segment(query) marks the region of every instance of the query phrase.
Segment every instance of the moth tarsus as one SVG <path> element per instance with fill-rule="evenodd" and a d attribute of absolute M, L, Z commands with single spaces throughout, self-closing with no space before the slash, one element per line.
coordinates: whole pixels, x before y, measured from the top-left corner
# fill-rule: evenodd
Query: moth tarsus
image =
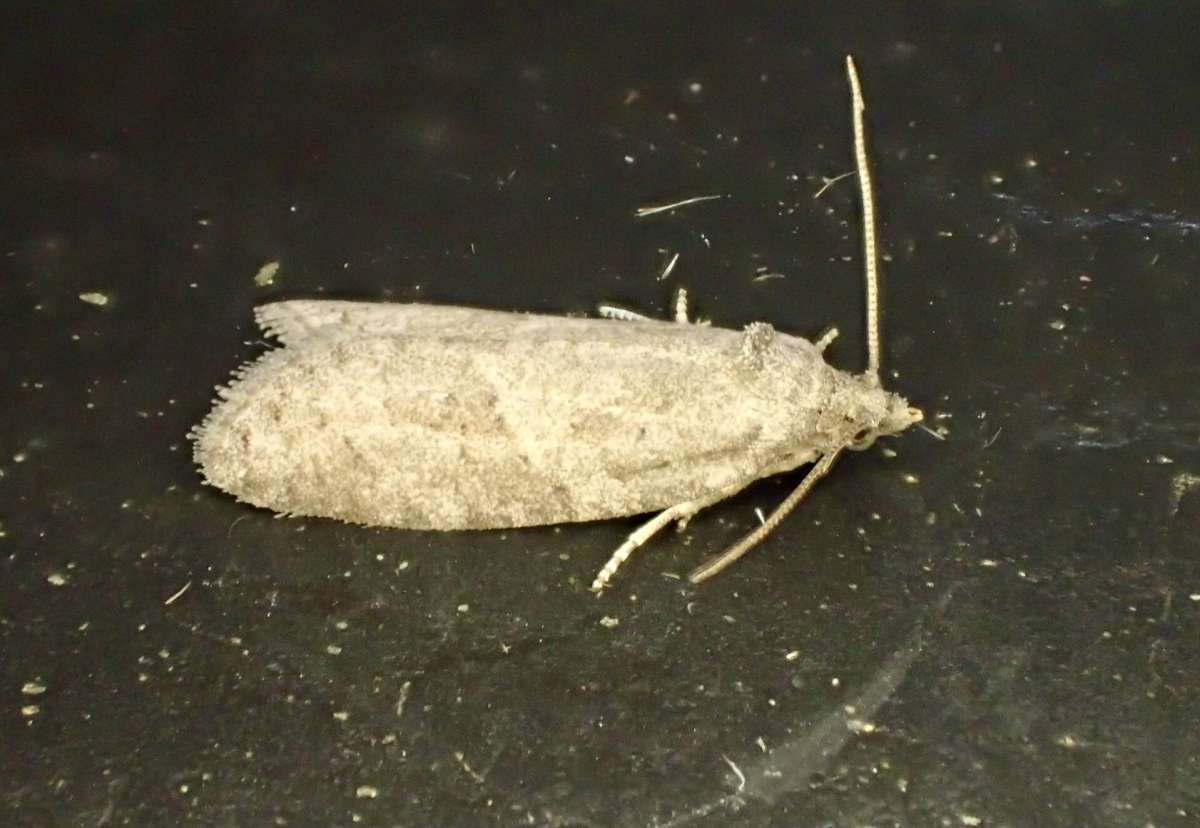
<path fill-rule="evenodd" d="M 920 412 L 880 386 L 875 214 L 862 125 L 862 97 L 852 60 L 847 58 L 854 110 L 855 150 L 862 204 L 867 305 L 868 368 L 858 376 L 831 367 L 821 354 L 837 333 L 831 328 L 814 343 L 756 322 L 741 332 L 688 320 L 686 292 L 678 292 L 670 322 L 602 306 L 599 319 L 545 316 L 438 305 L 307 300 L 275 302 L 255 308 L 258 327 L 282 344 L 239 370 L 206 419 L 189 434 L 205 482 L 280 516 L 319 516 L 365 525 L 424 530 L 482 530 L 598 520 L 652 513 L 612 554 L 591 585 L 600 593 L 632 553 L 672 522 L 682 528 L 696 513 L 735 494 L 756 480 L 813 464 L 801 483 L 752 533 L 691 573 L 690 580 L 700 582 L 729 566 L 774 530 L 846 450 L 859 450 L 922 419 Z"/>

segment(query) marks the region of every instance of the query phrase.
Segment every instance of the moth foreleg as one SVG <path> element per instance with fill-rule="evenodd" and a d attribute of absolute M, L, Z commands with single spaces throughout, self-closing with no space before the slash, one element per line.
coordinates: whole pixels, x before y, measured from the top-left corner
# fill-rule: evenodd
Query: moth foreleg
<path fill-rule="evenodd" d="M 688 579 L 693 585 L 717 574 L 744 555 L 771 533 L 783 520 L 804 498 L 820 479 L 828 473 L 841 453 L 841 449 L 837 449 L 820 457 L 793 492 L 782 502 L 762 524 L 724 552 L 708 560 L 689 574 Z"/>
<path fill-rule="evenodd" d="M 819 353 L 823 353 L 826 348 L 839 336 L 839 331 L 835 326 L 831 326 L 825 330 L 814 344 Z"/>
<path fill-rule="evenodd" d="M 675 297 L 675 322 L 681 324 L 693 324 L 701 326 L 710 326 L 710 320 L 696 319 L 694 323 L 689 320 L 688 311 L 688 303 L 687 292 L 685 288 L 680 287 L 677 291 Z"/>
<path fill-rule="evenodd" d="M 675 297 L 675 306 L 674 311 L 675 317 L 675 321 L 680 324 L 689 324 L 688 311 L 688 302 L 686 289 L 681 287 L 677 291 Z"/>
<path fill-rule="evenodd" d="M 604 318 L 622 321 L 656 321 L 652 317 L 618 306 L 604 304 L 597 307 L 598 314 Z M 709 321 L 697 319 L 695 323 L 691 323 L 688 317 L 688 304 L 686 288 L 679 288 L 675 294 L 674 305 L 674 322 L 681 324 L 695 324 L 705 326 L 710 325 Z"/>
<path fill-rule="evenodd" d="M 651 317 L 623 308 L 610 305 L 598 305 L 597 310 L 598 314 L 604 318 L 622 321 L 654 321 Z"/>
<path fill-rule="evenodd" d="M 599 593 L 607 586 L 616 572 L 635 550 L 672 522 L 677 520 L 683 526 L 698 512 L 737 493 L 756 478 L 748 478 L 705 497 L 674 505 L 664 510 L 636 529 L 613 553 L 595 578 L 591 587 L 592 591 Z"/>

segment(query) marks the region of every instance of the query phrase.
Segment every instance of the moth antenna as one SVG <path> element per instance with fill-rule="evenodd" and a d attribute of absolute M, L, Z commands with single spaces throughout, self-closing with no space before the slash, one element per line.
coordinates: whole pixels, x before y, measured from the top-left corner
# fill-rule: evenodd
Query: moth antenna
<path fill-rule="evenodd" d="M 854 143 L 862 210 L 864 263 L 866 286 L 866 318 L 868 346 L 868 363 L 867 372 L 879 378 L 880 373 L 880 354 L 878 266 L 878 255 L 875 224 L 875 210 L 872 181 L 867 156 L 863 115 L 865 110 L 859 79 L 852 56 L 847 55 L 846 61 L 852 99 Z"/>
<path fill-rule="evenodd" d="M 729 566 L 752 549 L 770 534 L 804 498 L 817 482 L 829 472 L 842 450 L 838 449 L 821 457 L 790 495 L 782 502 L 762 524 L 724 552 L 708 560 L 689 574 L 688 579 L 691 583 L 696 584 L 717 574 Z"/>
<path fill-rule="evenodd" d="M 880 376 L 880 356 L 878 262 L 873 189 L 866 149 L 864 122 L 865 105 L 853 56 L 847 55 L 846 62 L 852 100 L 854 146 L 862 212 L 864 261 L 866 289 L 866 319 L 868 354 L 867 372 L 878 380 Z M 698 583 L 717 574 L 746 554 L 770 534 L 807 495 L 819 480 L 831 470 L 842 450 L 838 448 L 820 458 L 793 491 L 762 524 L 724 552 L 712 558 L 691 572 L 688 577 L 690 582 Z"/>

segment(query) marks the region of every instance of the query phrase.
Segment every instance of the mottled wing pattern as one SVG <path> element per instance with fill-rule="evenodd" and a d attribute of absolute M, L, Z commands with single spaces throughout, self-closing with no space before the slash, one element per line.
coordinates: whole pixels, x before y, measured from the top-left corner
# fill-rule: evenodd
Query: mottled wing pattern
<path fill-rule="evenodd" d="M 279 314 L 265 323 L 290 344 L 250 366 L 198 431 L 196 455 L 209 482 L 253 504 L 284 512 L 406 528 L 481 529 L 599 519 L 656 510 L 758 476 L 779 450 L 769 435 L 780 433 L 785 409 L 771 387 L 739 361 L 742 332 L 658 324 L 566 319 L 440 308 L 451 313 L 469 313 L 439 335 L 311 335 L 322 326 L 311 322 L 307 339 Z M 539 326 L 518 335 L 480 334 L 469 327 L 460 335 L 445 335 L 471 321 L 517 330 L 531 319 Z M 426 305 L 405 318 L 390 304 L 383 324 L 424 326 Z M 553 334 L 541 328 L 553 320 Z"/>

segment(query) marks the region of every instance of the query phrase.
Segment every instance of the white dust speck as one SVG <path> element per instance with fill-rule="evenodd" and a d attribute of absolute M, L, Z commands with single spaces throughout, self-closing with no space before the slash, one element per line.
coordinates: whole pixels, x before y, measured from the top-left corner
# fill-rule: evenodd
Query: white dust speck
<path fill-rule="evenodd" d="M 846 720 L 846 727 L 852 732 L 860 734 L 868 734 L 873 733 L 876 729 L 876 725 L 870 722 L 855 718 Z"/>
<path fill-rule="evenodd" d="M 378 795 L 378 790 L 376 787 L 368 785 L 361 785 L 356 788 L 355 794 L 356 798 L 363 799 L 375 799 Z"/>
<path fill-rule="evenodd" d="M 86 292 L 79 294 L 79 299 L 84 302 L 99 307 L 103 307 L 109 304 L 110 300 L 109 294 L 97 290 L 92 292 Z"/>
<path fill-rule="evenodd" d="M 610 629 L 617 627 L 620 623 L 618 617 L 608 616 L 604 616 L 599 621 L 600 625 Z"/>
<path fill-rule="evenodd" d="M 47 687 L 37 682 L 25 682 L 21 689 L 22 694 L 27 695 L 40 695 L 46 692 Z"/>
<path fill-rule="evenodd" d="M 47 582 L 54 586 L 64 586 L 67 582 L 67 577 L 60 573 L 52 573 L 47 578 Z"/>
<path fill-rule="evenodd" d="M 276 260 L 267 263 L 261 266 L 254 278 L 254 284 L 259 287 L 273 286 L 275 277 L 278 273 L 281 266 L 280 262 Z"/>

